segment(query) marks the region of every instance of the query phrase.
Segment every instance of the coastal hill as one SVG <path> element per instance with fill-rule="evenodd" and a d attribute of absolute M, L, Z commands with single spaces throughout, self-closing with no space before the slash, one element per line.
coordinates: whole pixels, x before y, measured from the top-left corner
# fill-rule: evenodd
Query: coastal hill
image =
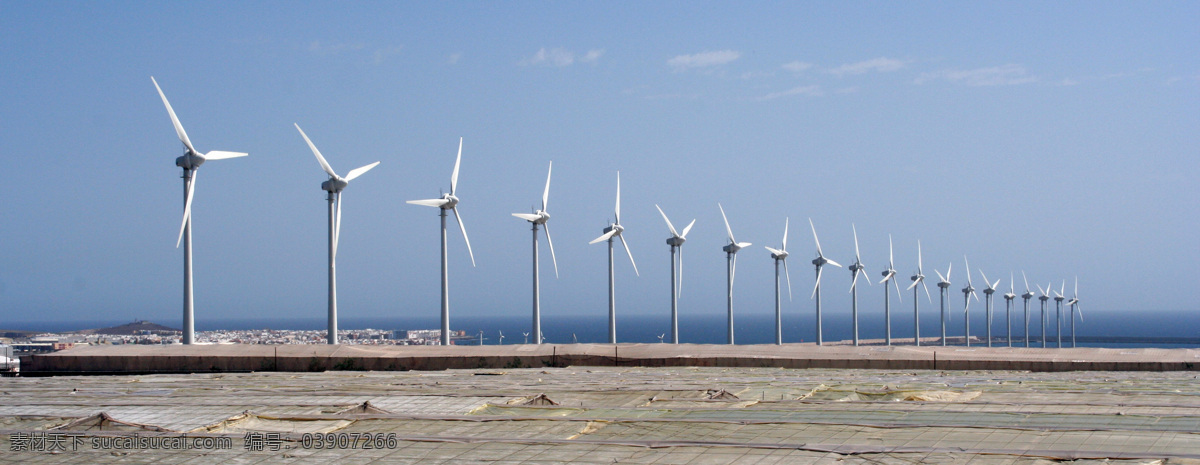
<path fill-rule="evenodd" d="M 151 322 L 142 320 L 135 320 L 134 322 L 112 327 L 79 331 L 80 334 L 124 335 L 151 334 L 175 334 L 181 330 L 168 327 Z"/>

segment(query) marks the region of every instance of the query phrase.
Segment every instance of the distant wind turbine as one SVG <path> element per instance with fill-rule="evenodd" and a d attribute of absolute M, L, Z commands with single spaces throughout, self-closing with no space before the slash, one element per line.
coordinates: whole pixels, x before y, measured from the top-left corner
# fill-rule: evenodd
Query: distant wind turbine
<path fill-rule="evenodd" d="M 1056 315 L 1057 337 L 1057 347 L 1062 349 L 1062 326 L 1061 322 L 1063 314 L 1062 310 L 1063 302 L 1065 299 L 1064 292 L 1065 294 L 1065 280 L 1063 280 L 1063 284 L 1059 291 L 1056 291 L 1054 299 L 1056 303 Z"/>
<path fill-rule="evenodd" d="M 666 242 L 670 247 L 671 253 L 671 278 L 672 282 L 671 303 L 671 335 L 672 343 L 679 344 L 678 321 L 678 300 L 681 291 L 682 273 L 682 246 L 686 240 L 686 236 L 694 224 L 695 218 L 686 226 L 681 234 L 677 232 L 661 208 L 656 203 L 656 207 L 666 222 L 672 235 Z"/>
<path fill-rule="evenodd" d="M 787 281 L 790 302 L 792 298 L 792 293 L 790 283 L 790 274 L 787 267 L 786 259 L 788 255 L 786 248 L 788 232 L 788 219 L 785 217 L 785 227 L 781 249 L 776 249 L 769 247 L 765 247 L 770 253 L 775 262 L 775 340 L 776 345 L 782 345 L 782 339 L 781 312 L 779 270 L 781 261 Z"/>
<path fill-rule="evenodd" d="M 456 192 L 462 152 L 462 139 L 461 137 L 458 152 L 451 178 L 451 193 L 443 193 L 440 199 L 431 199 L 406 201 L 410 204 L 434 207 L 440 208 L 441 230 L 441 345 L 450 345 L 447 254 L 446 231 L 446 223 L 447 209 L 453 212 L 463 235 L 473 267 L 475 263 L 465 228 L 456 207 L 459 202 Z"/>
<path fill-rule="evenodd" d="M 1044 290 L 1040 285 L 1036 284 L 1034 285 L 1038 287 L 1041 296 L 1038 297 L 1041 302 L 1042 348 L 1047 348 L 1047 338 L 1046 334 L 1047 330 L 1047 325 L 1046 306 L 1047 302 L 1050 298 L 1050 282 L 1047 286 Z"/>
<path fill-rule="evenodd" d="M 896 278 L 897 272 L 894 268 L 894 260 L 892 238 L 889 233 L 889 263 L 887 269 L 882 271 L 882 278 L 880 282 L 884 285 L 885 297 L 885 337 L 886 345 L 890 346 L 892 342 L 891 333 L 890 302 L 890 291 L 887 286 L 887 282 L 891 281 L 896 289 L 898 300 L 902 301 L 901 292 Z"/>
<path fill-rule="evenodd" d="M 1013 301 L 1016 297 L 1015 290 L 1015 284 L 1014 275 L 1010 270 L 1010 290 L 1004 296 L 1006 303 L 1006 320 L 1007 338 L 1008 346 L 1012 347 L 1011 310 L 1013 305 Z"/>
<path fill-rule="evenodd" d="M 965 255 L 964 256 L 964 261 L 966 265 L 966 269 L 965 272 L 968 277 L 968 285 L 961 290 L 964 294 L 965 305 L 964 310 L 965 332 L 965 336 L 964 340 L 967 347 L 970 347 L 970 323 L 969 310 L 970 298 L 973 297 L 978 301 L 979 299 L 976 293 L 971 280 L 971 275 L 969 269 L 969 264 Z"/>
<path fill-rule="evenodd" d="M 938 276 L 940 280 L 937 284 L 939 288 L 941 317 L 941 336 L 942 346 L 947 346 L 946 324 L 948 319 L 948 315 L 945 301 L 948 290 L 951 285 L 949 280 L 952 270 L 952 261 L 948 266 L 947 272 L 945 276 L 935 269 L 935 272 Z"/>
<path fill-rule="evenodd" d="M 167 110 L 178 137 L 184 147 L 184 154 L 176 159 L 176 165 L 183 169 L 184 191 L 184 211 L 177 246 L 182 242 L 184 251 L 184 285 L 183 308 L 183 344 L 192 344 L 194 340 L 194 318 L 193 295 L 191 231 L 191 209 L 198 168 L 207 161 L 241 157 L 247 156 L 247 153 L 222 151 L 212 151 L 202 154 L 194 148 L 169 102 L 154 78 L 151 78 Z"/>
<path fill-rule="evenodd" d="M 914 291 L 914 327 L 915 333 L 914 344 L 920 347 L 919 314 L 919 300 L 918 292 L 916 288 L 918 284 L 924 287 L 929 303 L 932 303 L 931 296 L 925 283 L 925 274 L 923 276 L 922 257 L 920 241 L 918 239 L 918 269 L 916 273 L 909 278 L 914 282 L 907 288 Z"/>
<path fill-rule="evenodd" d="M 329 344 L 338 344 L 338 329 L 336 282 L 336 258 L 339 244 L 342 206 L 341 197 L 342 191 L 350 182 L 378 165 L 379 161 L 352 170 L 344 177 L 339 176 L 331 167 L 313 143 L 299 126 L 294 124 L 315 156 L 321 167 L 330 178 L 322 183 L 321 188 L 327 192 L 328 212 L 328 256 L 329 260 L 328 271 L 328 285 L 327 340 Z"/>
<path fill-rule="evenodd" d="M 855 225 L 852 223 L 852 231 L 854 236 L 856 261 L 848 267 L 852 274 L 852 283 L 850 291 L 852 295 L 852 312 L 853 342 L 854 346 L 859 346 L 858 316 L 857 307 L 857 282 L 860 273 L 864 274 L 865 267 L 861 261 Z M 872 285 L 868 277 L 862 278 L 870 285 Z"/>
<path fill-rule="evenodd" d="M 1030 333 L 1029 329 L 1030 315 L 1029 301 L 1035 294 L 1029 289 L 1027 277 L 1024 271 L 1022 272 L 1026 290 L 1021 296 L 1023 298 L 1024 304 L 1025 347 L 1030 347 Z"/>
<path fill-rule="evenodd" d="M 532 332 L 539 344 L 542 333 L 540 315 L 540 287 L 538 243 L 538 226 L 543 225 L 552 256 L 552 261 L 554 265 L 556 278 L 559 277 L 553 245 L 547 222 L 550 216 L 547 210 L 548 195 L 552 170 L 552 161 L 548 169 L 547 179 L 542 198 L 542 207 L 531 214 L 523 213 L 513 213 L 512 216 L 529 221 L 532 225 L 532 271 L 533 275 L 532 282 L 533 286 L 532 307 Z"/>
<path fill-rule="evenodd" d="M 622 233 L 624 229 L 620 222 L 620 179 L 618 170 L 617 177 L 617 190 L 614 223 L 604 229 L 601 236 L 589 242 L 590 245 L 602 241 L 608 241 L 608 247 L 609 318 L 609 344 L 616 344 L 615 301 L 615 280 L 613 256 L 613 238 L 619 238 L 628 255 L 636 275 L 640 276 L 629 248 Z"/>
<path fill-rule="evenodd" d="M 734 344 L 733 292 L 733 286 L 736 270 L 736 253 L 741 249 L 753 245 L 748 242 L 737 242 L 734 238 L 732 231 L 722 206 L 718 204 L 728 233 L 729 243 L 721 249 L 727 253 L 727 273 L 728 277 L 727 288 L 728 328 L 727 334 L 728 344 Z"/>
<path fill-rule="evenodd" d="M 1074 315 L 1077 308 L 1079 311 L 1080 320 L 1082 323 L 1083 317 L 1082 309 L 1079 303 L 1080 301 L 1078 295 L 1078 277 L 1075 278 L 1075 289 L 1073 298 L 1066 304 L 1071 307 L 1071 342 L 1072 348 L 1076 347 L 1075 338 L 1075 320 Z"/>
<path fill-rule="evenodd" d="M 987 346 L 992 348 L 992 331 L 993 309 L 993 295 L 996 291 L 1001 279 L 999 279 L 994 282 L 990 282 L 980 268 L 979 272 L 985 281 L 986 288 L 984 289 L 985 297 L 985 311 L 987 323 Z"/>
<path fill-rule="evenodd" d="M 820 246 L 816 231 L 811 218 L 809 218 L 810 226 L 812 229 L 817 249 L 817 257 L 812 260 L 816 270 L 816 282 L 810 299 L 815 297 L 816 309 L 816 345 L 822 345 L 823 341 L 822 319 L 821 312 L 820 286 L 822 273 L 822 267 L 827 264 L 839 267 L 843 267 L 836 262 L 828 259 L 824 256 Z"/>

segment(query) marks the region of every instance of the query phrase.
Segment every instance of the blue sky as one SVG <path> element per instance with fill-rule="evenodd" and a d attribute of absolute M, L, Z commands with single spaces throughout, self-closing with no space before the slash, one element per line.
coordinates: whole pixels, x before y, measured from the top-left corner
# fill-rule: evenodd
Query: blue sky
<path fill-rule="evenodd" d="M 0 162 L 7 188 L 0 216 L 0 322 L 79 318 L 144 319 L 179 324 L 182 252 L 174 247 L 181 214 L 182 182 L 172 160 L 183 152 L 149 76 L 156 77 L 198 150 L 249 151 L 250 157 L 210 162 L 201 169 L 194 210 L 196 318 L 323 317 L 325 310 L 325 176 L 293 126 L 299 123 L 339 173 L 377 160 L 383 163 L 347 187 L 338 265 L 340 315 L 347 317 L 438 315 L 438 222 L 435 209 L 403 204 L 447 190 L 459 136 L 465 138 L 458 196 L 478 265 L 472 268 L 458 231 L 450 231 L 451 315 L 526 315 L 529 311 L 529 224 L 510 216 L 539 203 L 548 161 L 555 161 L 549 208 L 561 278 L 543 261 L 542 303 L 545 315 L 602 315 L 606 313 L 605 249 L 588 243 L 611 219 L 617 170 L 621 170 L 624 225 L 642 276 L 618 261 L 618 312 L 665 315 L 669 310 L 668 230 L 653 206 L 658 203 L 678 226 L 698 219 L 685 247 L 681 315 L 724 312 L 724 229 L 716 203 L 723 203 L 738 240 L 755 243 L 740 254 L 735 306 L 743 314 L 773 312 L 772 261 L 762 245 L 779 246 L 785 217 L 790 217 L 794 301 L 784 304 L 788 315 L 811 316 L 813 242 L 806 218 L 814 220 L 827 256 L 846 265 L 853 261 L 852 223 L 856 225 L 865 264 L 876 281 L 893 235 L 897 269 L 906 277 L 915 269 L 917 239 L 922 241 L 927 276 L 954 262 L 954 290 L 962 287 L 963 254 L 994 280 L 1022 270 L 1041 284 L 1079 277 L 1087 312 L 1191 310 L 1200 296 L 1191 280 L 1200 273 L 1200 189 L 1194 179 L 1200 147 L 1200 4 L 1192 2 L 1045 2 L 525 3 L 4 2 L 0 9 Z M 828 269 L 823 307 L 831 319 L 849 314 L 849 271 Z M 882 314 L 882 289 L 875 285 L 859 295 L 865 318 Z"/>

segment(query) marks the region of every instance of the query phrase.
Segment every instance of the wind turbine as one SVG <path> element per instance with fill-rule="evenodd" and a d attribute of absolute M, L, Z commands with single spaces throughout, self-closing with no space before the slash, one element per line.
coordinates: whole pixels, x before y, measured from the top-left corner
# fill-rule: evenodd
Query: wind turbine
<path fill-rule="evenodd" d="M 694 224 L 695 218 L 686 226 L 681 234 L 677 232 L 661 208 L 656 203 L 656 207 L 666 222 L 672 235 L 666 242 L 670 247 L 671 251 L 671 278 L 672 282 L 671 305 L 671 337 L 674 344 L 679 344 L 678 323 L 678 300 L 681 290 L 682 260 L 681 246 L 686 242 L 686 236 Z"/>
<path fill-rule="evenodd" d="M 503 341 L 504 337 L 502 330 L 499 330 L 499 334 L 498 345 L 503 345 Z"/>
<path fill-rule="evenodd" d="M 1027 277 L 1024 271 L 1022 271 L 1024 283 L 1025 283 L 1026 291 L 1021 296 L 1024 302 L 1025 337 L 1025 347 L 1030 347 L 1030 337 L 1029 326 L 1030 316 L 1029 301 L 1035 294 L 1029 289 Z"/>
<path fill-rule="evenodd" d="M 952 284 L 949 280 L 952 270 L 952 261 L 948 266 L 947 272 L 945 276 L 935 269 L 935 273 L 938 275 L 940 280 L 937 284 L 939 288 L 941 316 L 941 338 L 943 346 L 947 346 L 946 328 L 947 318 L 948 316 L 945 302 L 948 289 Z"/>
<path fill-rule="evenodd" d="M 815 297 L 816 309 L 816 342 L 818 346 L 823 344 L 822 336 L 823 338 L 820 298 L 820 283 L 822 274 L 821 270 L 823 265 L 828 264 L 839 267 L 843 266 L 833 261 L 828 259 L 823 255 L 812 220 L 809 217 L 810 226 L 812 229 L 817 249 L 817 257 L 811 261 L 815 265 L 816 273 L 816 282 L 810 299 Z"/>
<path fill-rule="evenodd" d="M 153 77 L 151 78 L 167 110 L 178 137 L 184 147 L 184 154 L 176 159 L 176 165 L 183 169 L 184 191 L 184 211 L 177 246 L 182 242 L 184 250 L 184 285 L 183 308 L 183 344 L 192 344 L 194 340 L 194 320 L 191 235 L 190 221 L 195 182 L 199 167 L 206 161 L 242 157 L 247 156 L 247 153 L 222 151 L 212 151 L 202 154 L 194 148 L 169 102 Z"/>
<path fill-rule="evenodd" d="M 1049 294 L 1050 284 L 1049 282 L 1046 289 L 1042 289 L 1040 285 L 1035 284 L 1038 288 L 1041 295 L 1038 297 L 1041 302 L 1041 306 L 1042 346 L 1043 348 L 1047 347 L 1046 328 L 1047 324 L 1046 307 L 1047 301 L 1051 298 Z"/>
<path fill-rule="evenodd" d="M 589 242 L 590 245 L 602 241 L 608 241 L 609 315 L 609 344 L 616 344 L 615 301 L 615 280 L 613 254 L 613 237 L 619 238 L 628 255 L 636 275 L 640 276 L 629 248 L 622 234 L 624 229 L 620 223 L 620 179 L 618 170 L 617 177 L 617 190 L 614 223 L 604 229 L 601 236 Z"/>
<path fill-rule="evenodd" d="M 987 346 L 992 348 L 992 331 L 993 299 L 993 295 L 996 291 L 996 288 L 1000 282 L 1000 278 L 993 283 L 991 283 L 983 272 L 978 270 L 985 281 L 986 289 L 984 289 L 985 297 L 985 302 L 987 325 Z"/>
<path fill-rule="evenodd" d="M 328 324 L 327 337 L 328 344 L 338 344 L 337 327 L 336 266 L 336 259 L 340 235 L 341 213 L 342 208 L 341 195 L 342 191 L 350 182 L 378 165 L 378 161 L 349 171 L 345 177 L 339 176 L 331 167 L 313 143 L 299 126 L 293 123 L 302 136 L 329 178 L 321 184 L 321 188 L 327 192 L 328 212 L 328 256 L 329 260 L 328 271 L 328 309 L 327 320 Z"/>
<path fill-rule="evenodd" d="M 1010 290 L 1004 296 L 1006 303 L 1006 320 L 1007 338 L 1008 346 L 1012 348 L 1011 321 L 1011 310 L 1013 302 L 1016 297 L 1014 286 L 1015 286 L 1014 274 L 1010 271 Z"/>
<path fill-rule="evenodd" d="M 886 345 L 891 346 L 891 329 L 890 306 L 890 291 L 887 286 L 888 281 L 892 282 L 897 292 L 898 300 L 902 301 L 901 292 L 896 278 L 897 272 L 894 268 L 894 260 L 892 238 L 889 233 L 889 263 L 887 269 L 882 271 L 882 278 L 880 282 L 884 285 L 885 295 L 885 337 Z"/>
<path fill-rule="evenodd" d="M 979 299 L 972 284 L 971 277 L 969 270 L 969 264 L 965 255 L 964 256 L 964 261 L 966 264 L 966 268 L 965 272 L 968 277 L 968 283 L 966 287 L 961 290 L 964 294 L 965 305 L 964 309 L 965 331 L 965 335 L 964 339 L 966 347 L 970 347 L 970 335 L 969 326 L 970 328 L 969 309 L 970 297 L 974 297 L 978 301 Z"/>
<path fill-rule="evenodd" d="M 542 343 L 540 337 L 542 335 L 540 317 L 540 288 L 538 242 L 538 226 L 543 225 L 552 256 L 552 261 L 555 268 L 556 279 L 558 276 L 558 272 L 554 250 L 547 222 L 550 216 L 547 210 L 548 195 L 552 170 L 552 161 L 548 169 L 547 179 L 542 198 L 542 208 L 531 214 L 521 213 L 513 213 L 512 216 L 528 221 L 532 224 L 533 278 L 532 317 L 532 331 L 538 344 Z"/>
<path fill-rule="evenodd" d="M 447 234 L 446 222 L 447 210 L 453 211 L 464 238 L 473 267 L 475 263 L 467 234 L 464 226 L 456 207 L 459 202 L 456 191 L 461 159 L 462 147 L 462 139 L 460 136 L 460 143 L 454 168 L 451 177 L 451 192 L 442 194 L 441 198 L 436 199 L 416 200 L 406 201 L 411 204 L 440 208 L 439 214 L 441 221 L 441 345 L 450 345 L 447 255 L 447 245 L 446 240 Z"/>
<path fill-rule="evenodd" d="M 859 345 L 858 317 L 857 306 L 857 290 L 856 285 L 859 275 L 866 268 L 861 262 L 855 224 L 852 223 L 852 230 L 854 235 L 856 258 L 855 263 L 849 266 L 852 276 L 852 285 L 850 291 L 852 295 L 852 309 L 853 331 L 853 342 L 855 346 Z M 868 277 L 863 279 L 870 285 L 872 285 Z"/>
<path fill-rule="evenodd" d="M 1078 297 L 1078 279 L 1076 276 L 1075 281 L 1075 289 L 1073 298 L 1066 304 L 1071 307 L 1071 344 L 1072 348 L 1076 347 L 1075 338 L 1075 322 L 1074 315 L 1077 307 L 1079 311 L 1080 320 L 1082 323 L 1083 317 L 1082 310 L 1080 304 L 1079 305 L 1080 300 Z"/>
<path fill-rule="evenodd" d="M 782 261 L 789 293 L 789 302 L 792 298 L 792 293 L 790 283 L 790 274 L 788 271 L 786 259 L 788 255 L 786 247 L 788 232 L 788 219 L 785 217 L 785 228 L 781 249 L 776 249 L 769 247 L 765 247 L 770 253 L 775 262 L 775 317 L 776 323 L 775 340 L 777 345 L 782 345 L 781 312 L 779 270 L 780 264 Z"/>
<path fill-rule="evenodd" d="M 923 286 L 927 295 L 927 300 L 932 304 L 931 296 L 925 283 L 924 284 L 925 276 L 923 275 L 922 258 L 920 242 L 918 239 L 918 271 L 910 279 L 914 282 L 907 288 L 914 291 L 914 323 L 915 335 L 914 342 L 916 346 L 920 346 L 919 315 L 919 302 L 918 293 L 916 288 L 919 283 Z"/>
<path fill-rule="evenodd" d="M 1057 347 L 1062 349 L 1062 328 L 1061 321 L 1063 312 L 1062 311 L 1062 305 L 1065 298 L 1064 294 L 1065 292 L 1065 279 L 1060 290 L 1060 291 L 1055 292 L 1056 312 L 1057 340 Z"/>
<path fill-rule="evenodd" d="M 734 238 L 728 221 L 722 206 L 718 204 L 725 224 L 730 242 L 721 249 L 727 253 L 727 272 L 728 276 L 727 291 L 728 323 L 728 344 L 734 344 L 733 302 L 733 286 L 736 269 L 736 253 L 741 249 L 753 245 L 748 242 L 737 242 Z"/>

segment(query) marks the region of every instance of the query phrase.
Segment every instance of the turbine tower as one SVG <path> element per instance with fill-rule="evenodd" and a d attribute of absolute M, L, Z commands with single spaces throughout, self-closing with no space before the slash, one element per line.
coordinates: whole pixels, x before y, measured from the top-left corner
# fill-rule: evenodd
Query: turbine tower
<path fill-rule="evenodd" d="M 672 343 L 679 344 L 678 323 L 678 299 L 680 295 L 681 287 L 682 264 L 681 249 L 686 240 L 686 236 L 694 224 L 695 218 L 686 226 L 681 234 L 677 232 L 661 208 L 656 203 L 656 207 L 666 222 L 672 235 L 666 242 L 670 247 L 671 251 L 671 276 L 672 282 L 671 305 L 671 335 Z"/>
<path fill-rule="evenodd" d="M 997 289 L 996 289 L 1001 280 L 999 279 L 992 284 L 981 270 L 978 270 L 985 281 L 986 289 L 984 289 L 985 297 L 985 311 L 987 322 L 987 346 L 992 348 L 992 331 L 993 309 L 993 295 Z"/>
<path fill-rule="evenodd" d="M 341 213 L 341 192 L 350 182 L 378 165 L 378 161 L 349 171 L 345 177 L 339 176 L 331 167 L 313 143 L 299 126 L 294 124 L 315 156 L 321 167 L 330 178 L 322 183 L 321 188 L 327 192 L 328 212 L 328 256 L 329 260 L 328 271 L 328 284 L 327 343 L 332 344 L 338 344 L 338 339 L 336 283 L 336 259 L 340 235 Z"/>
<path fill-rule="evenodd" d="M 969 269 L 969 264 L 965 255 L 964 256 L 964 261 L 966 264 L 966 268 L 965 272 L 968 277 L 968 285 L 961 290 L 964 294 L 965 305 L 964 310 L 965 332 L 964 342 L 968 348 L 970 345 L 970 329 L 969 309 L 970 297 L 974 297 L 978 301 L 979 299 L 972 284 Z"/>
<path fill-rule="evenodd" d="M 1049 282 L 1046 288 L 1042 289 L 1040 285 L 1035 284 L 1038 288 L 1041 295 L 1039 299 L 1041 303 L 1042 347 L 1046 349 L 1047 345 L 1046 328 L 1047 324 L 1046 307 L 1047 301 L 1051 298 L 1049 294 L 1050 284 Z"/>
<path fill-rule="evenodd" d="M 1056 316 L 1057 338 L 1057 347 L 1062 349 L 1062 326 L 1061 321 L 1063 312 L 1062 311 L 1063 302 L 1065 299 L 1064 292 L 1065 294 L 1065 279 L 1060 290 L 1055 293 L 1054 299 L 1056 303 Z"/>
<path fill-rule="evenodd" d="M 1076 348 L 1075 337 L 1075 322 L 1074 315 L 1077 307 L 1079 311 L 1080 320 L 1082 323 L 1083 317 L 1082 310 L 1079 304 L 1080 300 L 1078 297 L 1078 279 L 1076 276 L 1075 281 L 1075 289 L 1073 298 L 1066 304 L 1071 307 L 1071 344 L 1072 348 Z"/>
<path fill-rule="evenodd" d="M 1006 303 L 1006 320 L 1007 338 L 1008 346 L 1012 348 L 1011 317 L 1011 312 L 1013 301 L 1016 297 L 1014 286 L 1015 285 L 1013 273 L 1010 272 L 1010 290 L 1004 296 Z"/>
<path fill-rule="evenodd" d="M 816 273 L 816 282 L 810 299 L 815 297 L 816 309 L 816 341 L 817 345 L 822 345 L 823 339 L 820 292 L 821 271 L 823 265 L 828 264 L 839 267 L 843 266 L 823 256 L 813 221 L 809 217 L 810 225 L 814 235 L 814 239 L 817 249 L 817 257 L 811 261 L 815 265 Z"/>
<path fill-rule="evenodd" d="M 532 270 L 533 274 L 532 309 L 532 331 L 538 344 L 541 344 L 540 297 L 539 259 L 538 246 L 538 233 L 539 225 L 543 225 L 552 256 L 552 261 L 554 265 L 556 278 L 558 277 L 558 272 L 554 250 L 547 222 L 551 218 L 547 211 L 548 194 L 552 169 L 552 160 L 548 169 L 547 179 L 542 198 L 542 208 L 531 214 L 521 213 L 513 213 L 512 216 L 529 221 L 532 225 Z"/>
<path fill-rule="evenodd" d="M 792 293 L 790 283 L 790 274 L 788 271 L 786 259 L 788 255 L 786 247 L 788 232 L 788 219 L 785 217 L 785 228 L 781 249 L 776 249 L 769 247 L 765 247 L 770 253 L 775 262 L 775 341 L 776 345 L 782 345 L 781 312 L 780 291 L 779 272 L 780 264 L 782 261 L 785 276 L 786 276 L 790 302 L 792 298 Z"/>
<path fill-rule="evenodd" d="M 199 167 L 206 161 L 242 157 L 247 156 L 247 153 L 222 151 L 212 151 L 202 154 L 195 149 L 167 99 L 154 78 L 151 78 L 167 110 L 178 137 L 183 145 L 184 151 L 183 155 L 176 158 L 176 166 L 183 168 L 184 192 L 184 208 L 181 228 L 177 242 L 177 249 L 182 241 L 184 252 L 184 284 L 183 307 L 183 344 L 192 344 L 194 340 L 194 318 L 193 295 L 191 234 L 190 221 L 195 182 Z"/>
<path fill-rule="evenodd" d="M 901 292 L 896 278 L 897 272 L 894 268 L 894 260 L 892 238 L 889 233 L 889 263 L 887 269 L 882 271 L 882 278 L 880 282 L 884 285 L 885 295 L 885 339 L 886 345 L 891 346 L 891 329 L 890 306 L 890 291 L 887 286 L 888 281 L 892 282 L 897 292 L 898 300 L 902 301 Z"/>
<path fill-rule="evenodd" d="M 920 242 L 918 239 L 918 269 L 916 273 L 909 278 L 914 282 L 907 288 L 914 291 L 914 327 L 915 333 L 914 342 L 916 346 L 920 346 L 919 315 L 919 305 L 918 292 L 916 288 L 919 283 L 924 288 L 927 295 L 927 300 L 932 304 L 931 296 L 925 283 L 924 284 L 925 276 L 923 275 L 922 258 Z"/>
<path fill-rule="evenodd" d="M 464 226 L 456 207 L 459 202 L 456 191 L 461 159 L 462 147 L 462 140 L 460 136 L 460 143 L 456 160 L 451 179 L 451 192 L 442 194 L 442 198 L 406 201 L 411 204 L 440 208 L 439 214 L 441 221 L 441 345 L 450 345 L 450 342 L 447 253 L 447 238 L 446 218 L 448 210 L 453 212 L 463 235 L 473 267 L 475 263 L 467 234 Z"/>
<path fill-rule="evenodd" d="M 852 285 L 850 291 L 852 295 L 852 314 L 853 340 L 854 346 L 859 346 L 858 316 L 857 307 L 857 290 L 856 285 L 860 273 L 865 274 L 863 271 L 865 267 L 861 262 L 855 224 L 852 224 L 852 230 L 854 235 L 856 258 L 855 263 L 849 266 L 852 276 Z M 869 285 L 872 285 L 868 277 L 863 278 Z"/>
<path fill-rule="evenodd" d="M 624 229 L 620 223 L 620 179 L 618 170 L 617 177 L 617 190 L 614 222 L 604 229 L 601 236 L 589 242 L 590 245 L 602 241 L 608 241 L 608 247 L 609 321 L 609 344 L 616 344 L 615 301 L 615 279 L 613 257 L 613 238 L 619 238 L 628 255 L 636 275 L 640 277 L 631 253 L 622 234 Z"/>
<path fill-rule="evenodd" d="M 952 270 L 952 261 L 948 266 L 947 274 L 944 276 L 935 269 L 935 271 L 938 275 L 940 280 L 937 284 L 939 288 L 941 316 L 941 338 L 943 346 L 947 346 L 946 325 L 948 317 L 946 305 L 946 296 L 951 283 L 949 280 Z"/>
<path fill-rule="evenodd" d="M 1025 283 L 1026 291 L 1021 296 L 1024 302 L 1025 343 L 1025 347 L 1030 347 L 1030 333 L 1029 328 L 1030 314 L 1029 301 L 1035 294 L 1029 289 L 1027 277 L 1024 271 L 1022 271 L 1024 283 Z"/>
<path fill-rule="evenodd" d="M 733 300 L 733 286 L 736 269 L 736 253 L 741 249 L 753 245 L 748 242 L 737 242 L 734 238 L 728 221 L 722 206 L 718 204 L 728 233 L 729 243 L 721 249 L 727 253 L 727 273 L 728 277 L 727 288 L 728 330 L 727 338 L 730 345 L 734 344 Z"/>

